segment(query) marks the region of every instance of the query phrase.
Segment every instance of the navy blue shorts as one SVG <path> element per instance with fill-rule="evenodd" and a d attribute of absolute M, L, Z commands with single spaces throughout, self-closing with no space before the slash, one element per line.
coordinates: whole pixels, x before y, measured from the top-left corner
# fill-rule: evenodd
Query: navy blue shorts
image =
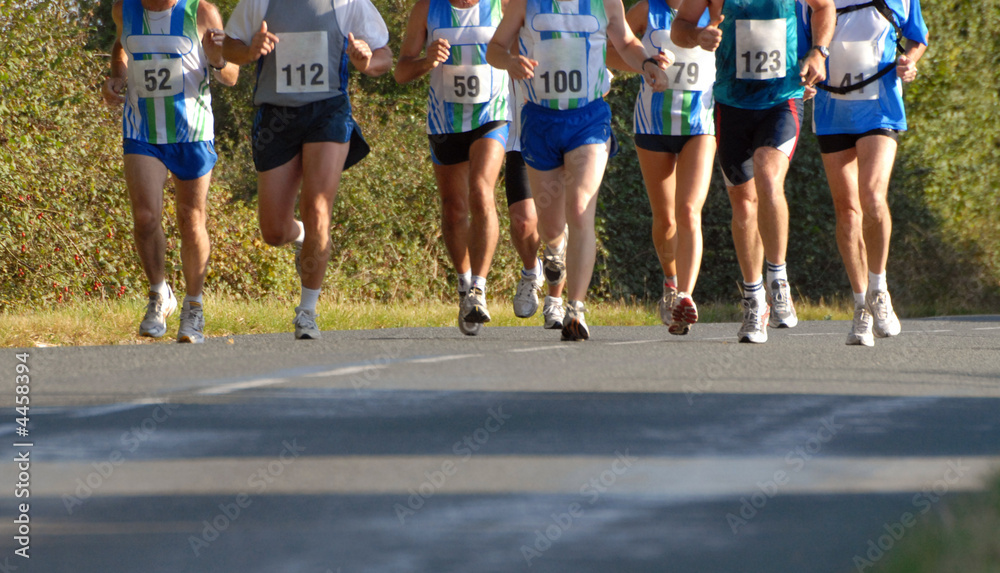
<path fill-rule="evenodd" d="M 610 158 L 617 154 L 618 146 L 611 127 L 611 113 L 609 105 L 602 99 L 591 102 L 582 108 L 567 110 L 559 110 L 547 108 L 530 102 L 524 103 L 521 119 L 521 141 L 522 155 L 526 164 L 537 171 L 549 171 L 564 165 L 564 154 L 584 145 L 601 144 L 611 141 Z"/>
<path fill-rule="evenodd" d="M 432 159 L 435 164 L 442 165 L 454 165 L 469 161 L 469 155 L 472 144 L 482 138 L 488 138 L 499 142 L 502 147 L 506 148 L 509 131 L 509 121 L 493 121 L 467 132 L 428 135 Z"/>
<path fill-rule="evenodd" d="M 840 152 L 857 147 L 857 141 L 864 137 L 876 135 L 886 136 L 898 142 L 898 130 L 880 128 L 859 134 L 840 134 L 818 135 L 817 139 L 821 153 L 825 154 Z"/>
<path fill-rule="evenodd" d="M 365 157 L 371 150 L 351 114 L 351 104 L 346 95 L 341 95 L 295 107 L 279 106 L 264 104 L 258 107 L 252 130 L 252 150 L 255 167 L 258 172 L 264 172 L 285 164 L 300 154 L 303 144 L 321 142 L 350 143 L 350 149 L 343 168 L 345 171 Z"/>
<path fill-rule="evenodd" d="M 645 134 L 635 134 L 634 139 L 636 147 L 652 152 L 669 153 L 676 155 L 680 153 L 686 143 L 697 135 L 667 135 Z"/>
<path fill-rule="evenodd" d="M 217 155 L 214 149 L 214 141 L 208 141 L 164 144 L 153 144 L 139 140 L 124 138 L 123 143 L 123 150 L 125 155 L 131 154 L 148 156 L 160 160 L 168 170 L 180 180 L 187 181 L 200 178 L 212 170 L 217 160 Z"/>
<path fill-rule="evenodd" d="M 745 183 L 753 178 L 753 156 L 756 149 L 763 147 L 775 148 L 791 159 L 798 141 L 803 115 L 803 107 L 801 98 L 794 98 L 768 109 L 758 110 L 737 108 L 716 102 L 716 129 L 719 159 L 727 186 L 736 186 Z"/>

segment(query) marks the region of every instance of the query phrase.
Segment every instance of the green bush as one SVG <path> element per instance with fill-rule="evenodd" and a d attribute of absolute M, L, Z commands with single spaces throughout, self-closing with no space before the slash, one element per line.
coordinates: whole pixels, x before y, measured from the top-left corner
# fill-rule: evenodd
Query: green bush
<path fill-rule="evenodd" d="M 60 0 L 25 4 L 0 0 L 0 227 L 0 311 L 94 297 L 143 297 L 146 284 L 131 240 L 131 217 L 121 166 L 121 111 L 103 106 L 98 91 L 109 66 L 107 54 L 113 34 L 109 0 L 81 4 Z M 981 309 L 997 304 L 1000 272 L 1000 226 L 994 213 L 1000 177 L 998 99 L 1000 0 L 975 4 L 955 0 L 923 6 L 933 37 L 919 77 L 907 93 L 911 132 L 903 136 L 890 197 L 895 223 L 889 281 L 898 307 L 912 315 Z M 454 274 L 440 234 L 439 203 L 425 136 L 426 79 L 399 87 L 390 74 L 372 79 L 353 72 L 350 86 L 355 115 L 374 152 L 345 174 L 333 215 L 333 253 L 324 296 L 356 300 L 453 299 Z M 256 180 L 250 156 L 253 66 L 246 66 L 236 87 L 213 86 L 219 160 L 211 193 L 209 224 L 213 253 L 206 289 L 243 298 L 298 296 L 290 249 L 268 248 L 260 239 L 256 218 Z M 631 138 L 631 114 L 638 80 L 628 76 L 617 79 L 609 99 L 622 152 L 610 162 L 598 205 L 599 254 L 592 291 L 598 298 L 653 299 L 660 293 L 660 270 L 650 238 L 650 214 Z M 792 219 L 788 255 L 791 279 L 798 295 L 813 299 L 848 295 L 848 283 L 836 249 L 832 206 L 814 137 L 805 128 L 786 185 Z M 739 273 L 730 233 L 730 207 L 717 170 L 704 211 L 705 255 L 697 291 L 699 300 L 734 300 Z M 519 261 L 509 242 L 502 186 L 497 187 L 502 234 L 491 275 L 491 293 L 513 293 Z M 164 223 L 168 238 L 167 267 L 170 283 L 183 290 L 172 190 L 167 184 Z M 412 4 L 411 0 L 374 0 L 390 27 L 392 52 L 398 56 L 402 32 Z M 236 1 L 219 2 L 224 18 Z"/>

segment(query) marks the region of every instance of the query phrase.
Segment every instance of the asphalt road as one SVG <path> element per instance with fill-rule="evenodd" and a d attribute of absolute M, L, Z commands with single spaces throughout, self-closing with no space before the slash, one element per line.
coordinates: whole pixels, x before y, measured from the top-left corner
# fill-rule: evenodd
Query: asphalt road
<path fill-rule="evenodd" d="M 5 459 L 30 456 L 28 486 L 16 462 L 0 465 L 0 571 L 89 572 L 616 571 L 724 572 L 856 572 L 857 558 L 878 561 L 910 530 L 910 519 L 935 511 L 950 494 L 978 490 L 1000 467 L 1000 316 L 903 321 L 903 333 L 872 348 L 846 347 L 847 322 L 805 322 L 793 330 L 773 331 L 767 345 L 735 344 L 736 324 L 701 324 L 688 337 L 671 337 L 663 327 L 594 327 L 586 343 L 560 343 L 557 333 L 537 328 L 486 328 L 472 339 L 451 328 L 326 332 L 322 341 L 293 341 L 291 334 L 213 339 L 203 346 L 162 345 L 5 350 L 1 362 L 8 373 L 1 398 Z M 14 377 L 21 352 L 28 352 L 31 404 L 28 437 L 16 437 Z M 30 560 L 17 556 L 19 503 L 30 503 Z"/>

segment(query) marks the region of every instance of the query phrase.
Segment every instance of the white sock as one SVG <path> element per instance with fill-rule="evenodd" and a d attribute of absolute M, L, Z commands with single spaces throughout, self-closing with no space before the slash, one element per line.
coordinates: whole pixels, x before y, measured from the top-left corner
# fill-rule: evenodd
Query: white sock
<path fill-rule="evenodd" d="M 671 288 L 676 289 L 677 283 L 677 274 L 672 276 L 664 276 L 664 282 L 665 286 L 667 286 Z"/>
<path fill-rule="evenodd" d="M 203 303 L 203 295 L 204 294 L 200 293 L 196 296 L 188 295 L 185 296 L 183 302 L 186 303 L 197 303 L 200 307 Z"/>
<path fill-rule="evenodd" d="M 305 235 L 304 225 L 302 221 L 296 220 L 295 222 L 299 229 L 299 233 L 298 237 L 293 241 L 296 243 L 301 243 L 304 241 Z"/>
<path fill-rule="evenodd" d="M 787 280 L 787 263 L 784 263 L 777 265 L 768 261 L 766 262 L 767 270 L 767 280 L 768 284 L 772 283 L 776 280 Z"/>
<path fill-rule="evenodd" d="M 762 300 L 766 297 L 762 276 L 751 283 L 743 282 L 744 289 L 744 296 L 748 298 L 751 297 L 755 297 Z"/>
<path fill-rule="evenodd" d="M 886 292 L 887 288 L 886 271 L 880 274 L 876 274 L 869 271 L 869 281 L 868 290 L 871 292 Z"/>
<path fill-rule="evenodd" d="M 865 293 L 863 292 L 861 293 L 853 293 L 855 305 L 855 308 L 862 307 L 865 305 Z"/>
<path fill-rule="evenodd" d="M 471 288 L 477 288 L 481 290 L 485 294 L 486 277 L 478 276 L 471 276 Z"/>
<path fill-rule="evenodd" d="M 467 293 L 471 288 L 472 277 L 471 270 L 458 274 L 458 293 Z"/>
<path fill-rule="evenodd" d="M 157 284 L 151 284 L 149 291 L 157 293 L 165 300 L 170 298 L 171 290 L 166 281 L 162 281 Z"/>
<path fill-rule="evenodd" d="M 542 272 L 542 266 L 539 260 L 536 257 L 536 264 L 533 269 L 529 269 L 523 268 L 521 272 L 523 277 L 532 277 L 537 278 Z"/>
<path fill-rule="evenodd" d="M 300 308 L 309 310 L 315 312 L 321 290 L 322 289 L 310 289 L 303 286 L 302 285 L 301 290 Z"/>

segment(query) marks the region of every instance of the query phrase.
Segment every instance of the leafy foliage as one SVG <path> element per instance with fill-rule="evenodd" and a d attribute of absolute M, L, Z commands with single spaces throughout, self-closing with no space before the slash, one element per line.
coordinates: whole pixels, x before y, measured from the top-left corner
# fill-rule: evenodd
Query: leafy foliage
<path fill-rule="evenodd" d="M 29 4 L 0 0 L 0 167 L 0 312 L 23 304 L 36 307 L 95 297 L 144 297 L 145 282 L 131 238 L 131 214 L 121 166 L 121 110 L 103 106 L 99 94 L 113 31 L 109 0 L 96 3 L 47 0 Z M 889 278 L 897 306 L 913 314 L 983 308 L 997 303 L 1000 274 L 1000 226 L 994 213 L 1000 177 L 998 114 L 1000 0 L 975 4 L 952 0 L 923 6 L 933 35 L 918 78 L 907 94 L 911 132 L 903 136 L 890 199 L 896 221 Z M 374 152 L 345 174 L 333 215 L 333 252 L 323 296 L 345 300 L 451 299 L 455 277 L 440 234 L 440 208 L 425 136 L 426 78 L 400 87 L 389 74 L 372 79 L 355 73 L 350 80 L 354 112 Z M 206 289 L 248 298 L 295 298 L 298 289 L 290 250 L 263 245 L 256 222 L 256 179 L 249 153 L 254 68 L 246 66 L 236 87 L 212 86 L 219 160 L 210 197 L 209 230 L 214 248 Z M 638 80 L 628 76 L 617 79 L 610 98 L 621 152 L 609 164 L 598 206 L 599 255 L 592 293 L 606 299 L 658 297 L 661 275 L 651 241 L 649 210 L 632 143 L 630 118 Z M 847 295 L 849 286 L 835 246 L 833 209 L 813 135 L 804 132 L 786 184 L 792 218 L 788 256 L 791 278 L 800 295 L 814 299 Z M 716 174 L 703 214 L 705 256 L 697 291 L 699 300 L 733 300 L 739 272 L 729 230 L 730 208 L 721 178 Z M 491 293 L 513 293 L 519 261 L 503 230 L 491 275 Z M 169 282 L 183 291 L 173 192 L 168 182 L 164 207 Z M 375 0 L 392 33 L 390 46 L 397 55 L 411 0 Z M 502 230 L 508 226 L 501 185 L 496 189 Z M 237 0 L 220 0 L 220 11 L 227 17 Z"/>

